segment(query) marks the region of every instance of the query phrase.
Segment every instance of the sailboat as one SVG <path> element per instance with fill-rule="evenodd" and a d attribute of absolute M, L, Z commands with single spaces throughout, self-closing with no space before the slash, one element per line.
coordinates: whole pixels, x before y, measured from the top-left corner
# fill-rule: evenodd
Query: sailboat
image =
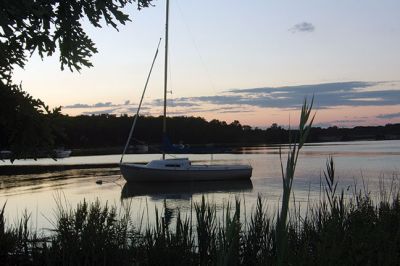
<path fill-rule="evenodd" d="M 200 165 L 194 164 L 187 158 L 183 158 L 165 159 L 165 150 L 163 150 L 162 160 L 153 160 L 146 164 L 127 163 L 123 162 L 123 157 L 129 144 L 137 119 L 149 78 L 158 52 L 158 47 L 153 61 L 139 105 L 129 136 L 120 160 L 120 169 L 124 179 L 128 182 L 169 182 L 198 181 L 213 181 L 236 180 L 250 180 L 252 173 L 252 167 L 249 165 Z M 167 125 L 166 121 L 167 109 L 167 90 L 168 42 L 169 3 L 169 0 L 166 0 L 166 20 L 165 43 L 164 79 L 163 135 L 165 139 L 167 135 Z M 159 47 L 160 43 L 159 41 L 158 46 Z"/>

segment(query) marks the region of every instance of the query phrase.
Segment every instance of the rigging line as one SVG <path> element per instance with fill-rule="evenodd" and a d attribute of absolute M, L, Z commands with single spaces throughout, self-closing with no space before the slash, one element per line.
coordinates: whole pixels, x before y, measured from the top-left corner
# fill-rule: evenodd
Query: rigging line
<path fill-rule="evenodd" d="M 123 152 L 121 156 L 120 163 L 121 164 L 123 160 L 123 158 L 129 145 L 130 140 L 132 136 L 134 128 L 138 118 L 140 109 L 142 104 L 145 93 L 152 71 L 154 64 L 158 54 L 159 48 L 161 41 L 161 37 L 157 46 L 157 48 L 151 66 L 149 73 L 147 77 L 146 81 L 142 94 L 139 105 L 137 109 L 136 115 L 133 122 L 128 138 L 128 139 L 124 148 Z"/>
<path fill-rule="evenodd" d="M 174 58 L 172 48 L 170 38 L 168 40 L 168 44 L 167 61 L 167 74 L 168 78 L 167 89 L 167 93 L 171 93 L 172 95 L 172 89 L 174 86 L 173 87 L 172 75 L 171 64 L 172 66 L 171 59 L 173 59 Z M 170 24 L 169 18 L 168 20 L 168 24 Z M 170 32 L 168 32 L 168 36 L 170 36 Z M 169 17 L 171 12 L 169 10 Z M 170 9 L 169 6 L 168 9 Z"/>
<path fill-rule="evenodd" d="M 211 86 L 211 87 L 214 91 L 215 94 L 217 91 L 208 69 L 198 47 L 194 37 L 187 22 L 185 21 L 187 21 L 179 4 L 179 1 L 176 1 L 180 15 L 181 15 L 183 23 L 185 26 L 189 36 L 194 46 L 205 73 Z"/>
<path fill-rule="evenodd" d="M 167 99 L 167 103 L 169 98 L 170 100 L 170 109 L 174 109 L 176 107 L 174 106 L 173 89 L 174 87 L 172 77 L 171 58 L 173 58 L 173 56 L 171 56 L 172 52 L 171 42 L 170 44 L 169 42 L 168 60 L 168 71 L 169 81 L 167 89 L 167 93 L 170 93 L 170 97 Z"/>

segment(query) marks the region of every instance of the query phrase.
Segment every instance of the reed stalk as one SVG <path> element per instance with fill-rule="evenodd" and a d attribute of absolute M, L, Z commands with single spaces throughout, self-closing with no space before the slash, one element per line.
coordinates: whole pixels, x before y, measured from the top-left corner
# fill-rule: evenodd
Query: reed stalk
<path fill-rule="evenodd" d="M 281 209 L 278 215 L 276 225 L 276 238 L 278 262 L 278 265 L 283 265 L 286 253 L 287 245 L 287 219 L 289 211 L 289 203 L 295 171 L 300 151 L 304 145 L 311 129 L 312 124 L 315 117 L 315 114 L 310 118 L 314 99 L 313 97 L 310 104 L 307 103 L 307 99 L 305 97 L 301 110 L 298 134 L 298 140 L 294 142 L 290 141 L 289 148 L 287 155 L 286 167 L 284 169 L 282 157 L 282 153 L 280 151 L 281 171 L 283 188 L 283 192 L 281 204 Z"/>
<path fill-rule="evenodd" d="M 208 202 L 203 195 L 200 202 L 194 202 L 193 219 L 191 207 L 189 216 L 183 217 L 179 209 L 173 209 L 164 201 L 163 211 L 155 210 L 155 221 L 150 221 L 147 208 L 147 228 L 142 229 L 144 211 L 139 214 L 140 220 L 139 224 L 134 224 L 131 219 L 130 207 L 118 208 L 97 202 L 89 203 L 84 200 L 74 208 L 62 203 L 59 196 L 57 203 L 57 211 L 53 227 L 48 236 L 38 236 L 37 231 L 29 228 L 30 216 L 27 211 L 13 226 L 7 223 L 5 214 L 6 204 L 0 209 L 0 265 L 278 265 L 397 265 L 400 260 L 400 180 L 394 175 L 388 188 L 381 180 L 379 198 L 373 198 L 365 183 L 363 192 L 354 187 L 353 194 L 345 196 L 343 188 L 339 193 L 339 182 L 335 169 L 334 159 L 330 156 L 326 162 L 326 168 L 321 177 L 321 196 L 315 204 L 307 203 L 307 211 L 304 217 L 298 208 L 293 213 L 289 211 L 290 196 L 299 153 L 305 142 L 314 118 L 310 117 L 313 101 L 309 105 L 305 99 L 303 106 L 299 126 L 298 141 L 290 145 L 285 169 L 281 160 L 283 193 L 280 211 L 277 216 L 268 214 L 262 197 L 258 196 L 255 208 L 242 224 L 243 207 L 238 199 L 224 206 L 222 218 L 217 211 L 216 204 Z M 295 207 L 297 200 L 292 197 Z"/>
<path fill-rule="evenodd" d="M 222 218 L 216 211 L 216 205 L 206 201 L 204 197 L 199 202 L 194 202 L 194 231 L 189 217 L 182 218 L 181 211 L 165 206 L 162 212 L 155 210 L 156 220 L 144 230 L 136 230 L 130 219 L 132 213 L 95 202 L 91 203 L 84 201 L 75 207 L 64 207 L 58 211 L 53 229 L 47 237 L 37 237 L 37 233 L 29 227 L 30 215 L 26 212 L 15 225 L 7 225 L 5 218 L 5 204 L 0 211 L 0 253 L 2 265 L 153 265 L 275 265 L 279 262 L 277 228 L 274 214 L 269 216 L 259 195 L 255 209 L 249 215 L 247 227 L 242 224 L 242 207 L 238 200 L 225 206 Z M 398 186 L 393 185 L 391 192 L 392 197 L 377 201 L 368 191 L 354 193 L 345 199 L 342 193 L 338 193 L 339 182 L 335 174 L 333 159 L 328 157 L 323 187 L 324 194 L 315 205 L 310 204 L 305 218 L 296 211 L 296 215 L 291 215 L 286 227 L 287 246 L 284 263 L 290 265 L 397 265 L 400 258 L 400 202 Z"/>

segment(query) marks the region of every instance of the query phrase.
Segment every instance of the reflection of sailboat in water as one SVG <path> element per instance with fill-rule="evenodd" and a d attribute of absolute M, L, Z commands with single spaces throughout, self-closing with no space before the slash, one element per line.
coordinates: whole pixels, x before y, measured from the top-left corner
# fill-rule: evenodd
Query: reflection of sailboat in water
<path fill-rule="evenodd" d="M 253 187 L 252 181 L 248 179 L 246 180 L 222 181 L 218 181 L 186 182 L 174 182 L 170 183 L 160 182 L 137 182 L 131 183 L 129 182 L 125 183 L 121 193 L 121 198 L 128 198 L 140 196 L 150 196 L 157 199 L 182 198 L 190 199 L 190 197 L 196 194 L 216 193 L 220 192 L 224 193 L 233 192 L 238 192 L 251 191 Z"/>
<path fill-rule="evenodd" d="M 144 181 L 148 182 L 191 181 L 204 181 L 227 180 L 249 180 L 252 174 L 252 167 L 249 165 L 192 165 L 191 161 L 187 158 L 169 159 L 165 159 L 165 152 L 169 150 L 164 146 L 162 160 L 154 160 L 145 165 L 142 164 L 128 163 L 123 162 L 123 157 L 129 144 L 137 119 L 149 78 L 156 58 L 158 53 L 158 48 L 157 48 L 141 99 L 131 130 L 120 161 L 120 168 L 123 176 L 127 182 Z M 164 143 L 167 138 L 166 119 L 167 97 L 167 80 L 168 52 L 168 28 L 169 6 L 169 0 L 166 0 L 166 27 L 165 50 L 164 79 L 164 94 L 163 133 Z"/>

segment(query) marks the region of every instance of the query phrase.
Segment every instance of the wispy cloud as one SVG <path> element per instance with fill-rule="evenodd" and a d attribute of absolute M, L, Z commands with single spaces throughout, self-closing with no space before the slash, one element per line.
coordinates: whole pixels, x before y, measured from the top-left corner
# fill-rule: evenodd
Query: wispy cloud
<path fill-rule="evenodd" d="M 400 118 L 400 112 L 395 113 L 383 114 L 377 116 L 375 117 L 382 119 L 387 119 Z"/>
<path fill-rule="evenodd" d="M 94 103 L 93 107 L 107 107 L 116 106 L 110 102 L 104 102 L 106 103 L 100 102 L 95 104 Z"/>
<path fill-rule="evenodd" d="M 313 24 L 308 22 L 304 22 L 296 24 L 294 26 L 289 29 L 289 31 L 293 33 L 302 32 L 311 32 L 315 31 L 315 28 Z"/>
<path fill-rule="evenodd" d="M 84 112 L 81 114 L 86 115 L 93 115 L 108 114 L 112 114 L 118 109 L 114 108 L 113 109 L 109 109 L 94 111 L 90 111 Z"/>
<path fill-rule="evenodd" d="M 62 108 L 68 109 L 81 108 L 95 108 L 106 107 L 110 107 L 117 106 L 117 105 L 110 103 L 112 102 L 108 102 L 102 103 L 104 102 L 98 102 L 100 103 L 92 104 L 93 105 L 88 104 L 76 103 L 77 104 L 67 105 Z"/>
<path fill-rule="evenodd" d="M 170 107 L 194 107 L 199 106 L 199 103 L 198 103 L 191 101 L 190 102 L 190 98 L 182 97 L 183 98 L 168 99 L 167 101 L 167 105 Z M 164 102 L 164 100 L 162 99 L 156 99 L 152 101 L 151 105 L 156 106 L 163 106 Z"/>
<path fill-rule="evenodd" d="M 233 89 L 226 91 L 220 95 L 210 96 L 188 97 L 177 99 L 183 107 L 185 102 L 192 104 L 198 104 L 229 105 L 238 107 L 249 106 L 265 108 L 284 108 L 288 109 L 299 108 L 305 96 L 311 97 L 314 94 L 316 105 L 319 109 L 333 108 L 339 106 L 380 106 L 395 105 L 399 104 L 398 100 L 400 97 L 400 89 L 389 89 L 383 88 L 386 82 L 368 82 L 355 81 L 351 82 L 345 82 L 327 83 L 306 85 L 273 87 L 267 87 L 240 89 Z"/>
<path fill-rule="evenodd" d="M 130 105 L 130 101 L 128 100 L 121 104 L 114 104 L 111 102 L 100 102 L 93 104 L 87 104 L 77 103 L 69 105 L 64 106 L 63 108 L 67 109 L 84 108 L 98 108 L 113 107 L 117 107 Z"/>
<path fill-rule="evenodd" d="M 86 111 L 81 114 L 86 115 L 90 115 L 109 114 L 113 114 L 117 115 L 124 114 L 135 114 L 137 110 L 137 108 L 135 107 L 115 107 L 113 108 L 112 108 L 97 110 Z M 148 107 L 141 107 L 141 115 L 145 114 L 149 114 L 149 112 L 147 112 L 151 109 Z"/>
<path fill-rule="evenodd" d="M 218 95 L 209 95 L 193 97 L 179 97 L 172 99 L 168 99 L 168 115 L 197 115 L 201 113 L 216 114 L 257 112 L 264 108 L 275 108 L 283 111 L 288 110 L 299 109 L 305 97 L 315 97 L 315 107 L 318 109 L 332 109 L 340 107 L 344 107 L 373 106 L 378 107 L 400 105 L 398 99 L 400 99 L 400 81 L 380 82 L 351 81 L 349 82 L 337 82 L 290 86 L 268 87 L 245 88 L 241 89 L 230 89 L 222 92 Z M 82 114 L 102 114 L 106 113 L 115 114 L 132 114 L 136 113 L 137 105 L 126 101 L 122 104 L 116 104 L 109 102 L 101 102 L 94 104 L 85 104 L 79 103 L 67 106 L 64 108 L 80 108 L 86 111 Z M 163 99 L 156 99 L 142 106 L 141 114 L 159 115 L 163 103 Z M 328 122 L 331 124 L 354 124 L 367 122 L 360 117 L 347 119 Z M 383 119 L 391 119 L 400 117 L 400 113 L 392 113 L 379 115 L 375 114 L 376 118 Z"/>
<path fill-rule="evenodd" d="M 125 103 L 119 104 L 115 104 L 111 102 L 99 102 L 95 104 L 85 104 L 79 103 L 68 105 L 63 107 L 63 109 L 83 109 L 82 114 L 84 115 L 88 115 L 111 114 L 132 114 L 136 113 L 137 109 L 137 105 L 133 104 L 128 100 L 127 100 L 123 102 Z M 142 106 L 141 110 L 144 111 L 148 110 L 151 107 L 148 107 Z M 144 114 L 144 112 L 141 113 Z"/>
<path fill-rule="evenodd" d="M 75 104 L 69 105 L 62 107 L 66 109 L 82 108 L 89 108 L 93 106 L 86 104 L 77 103 Z"/>

